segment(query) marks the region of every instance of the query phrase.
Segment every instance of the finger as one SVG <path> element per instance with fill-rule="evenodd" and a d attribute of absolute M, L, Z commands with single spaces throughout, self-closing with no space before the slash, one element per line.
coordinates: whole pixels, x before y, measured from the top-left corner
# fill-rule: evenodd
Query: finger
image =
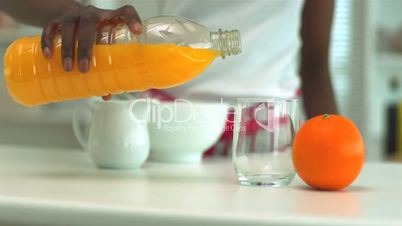
<path fill-rule="evenodd" d="M 75 31 L 77 23 L 77 16 L 69 16 L 64 19 L 61 34 L 62 32 L 62 50 L 61 48 L 62 63 L 65 71 L 71 71 L 73 68 L 74 51 L 75 47 Z"/>
<path fill-rule="evenodd" d="M 111 94 L 107 94 L 109 95 L 102 96 L 102 98 L 104 101 L 108 101 L 112 99 L 112 95 Z"/>
<path fill-rule="evenodd" d="M 53 54 L 53 43 L 55 36 L 58 31 L 60 26 L 60 22 L 56 21 L 52 21 L 48 23 L 47 23 L 43 29 L 41 39 L 41 47 L 43 54 L 46 58 L 51 58 Z"/>
<path fill-rule="evenodd" d="M 142 31 L 142 23 L 140 18 L 137 12 L 133 6 L 127 5 L 120 8 L 115 11 L 115 17 L 116 17 L 122 20 L 129 28 L 132 32 L 136 34 L 140 34 Z"/>
<path fill-rule="evenodd" d="M 90 15 L 85 15 L 83 16 L 82 16 L 79 23 L 78 34 L 78 63 L 79 69 L 82 73 L 86 73 L 89 69 L 89 66 L 90 60 L 92 56 L 92 50 L 95 39 L 96 29 L 96 27 L 98 20 L 96 16 Z"/>

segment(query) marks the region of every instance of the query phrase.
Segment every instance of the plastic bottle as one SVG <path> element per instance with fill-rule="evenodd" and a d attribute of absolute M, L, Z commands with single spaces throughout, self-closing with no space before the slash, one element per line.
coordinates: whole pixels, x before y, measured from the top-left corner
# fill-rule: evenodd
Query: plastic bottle
<path fill-rule="evenodd" d="M 18 39 L 9 46 L 5 54 L 4 63 L 4 71 L 7 88 L 9 93 L 16 102 L 26 106 L 33 106 L 53 102 L 105 95 L 109 93 L 116 94 L 124 92 L 141 91 L 153 88 L 163 89 L 182 84 L 192 79 L 206 69 L 211 62 L 218 56 L 224 57 L 240 53 L 241 49 L 240 36 L 238 30 L 210 32 L 203 26 L 184 18 L 178 17 L 161 16 L 148 19 L 142 22 L 144 32 L 140 35 L 135 35 L 124 25 L 104 27 L 97 35 L 89 72 L 81 74 L 76 67 L 70 72 L 65 72 L 62 67 L 60 39 L 56 40 L 53 57 L 50 61 L 43 56 L 40 47 L 40 37 L 30 37 Z"/>

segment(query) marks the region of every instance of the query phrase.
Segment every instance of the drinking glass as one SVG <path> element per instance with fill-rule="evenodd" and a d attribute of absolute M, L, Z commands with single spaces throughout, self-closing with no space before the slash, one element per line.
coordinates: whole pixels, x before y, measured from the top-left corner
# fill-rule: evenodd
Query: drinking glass
<path fill-rule="evenodd" d="M 236 100 L 234 125 L 233 148 L 233 161 L 240 184 L 247 185 L 285 186 L 290 184 L 295 176 L 295 172 L 292 161 L 292 146 L 295 134 L 299 128 L 299 99 L 264 98 L 240 98 Z"/>

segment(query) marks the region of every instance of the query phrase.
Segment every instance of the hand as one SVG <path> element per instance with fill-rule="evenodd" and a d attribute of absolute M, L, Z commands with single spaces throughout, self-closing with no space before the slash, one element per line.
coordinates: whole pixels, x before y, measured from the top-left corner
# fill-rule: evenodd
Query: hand
<path fill-rule="evenodd" d="M 92 50 L 95 40 L 96 32 L 106 25 L 122 23 L 125 23 L 133 33 L 140 34 L 142 30 L 142 26 L 140 18 L 134 7 L 127 5 L 115 10 L 109 10 L 101 9 L 90 5 L 86 7 L 80 7 L 67 13 L 58 19 L 48 22 L 43 29 L 41 40 L 41 46 L 43 54 L 47 58 L 51 58 L 53 54 L 53 41 L 57 33 L 61 34 L 62 43 L 61 52 L 62 64 L 65 71 L 71 71 L 74 66 L 75 53 L 74 48 L 78 42 L 77 61 L 78 67 L 80 72 L 84 73 L 88 72 L 92 55 Z M 112 96 L 108 95 L 103 97 L 106 101 Z"/>
<path fill-rule="evenodd" d="M 127 5 L 115 10 L 108 10 L 100 9 L 90 5 L 86 7 L 81 7 L 76 10 L 67 13 L 59 19 L 48 22 L 43 29 L 41 41 L 41 46 L 44 56 L 51 59 L 53 52 L 53 41 L 56 34 L 60 32 L 62 39 L 62 48 L 61 52 L 62 58 L 62 63 L 65 71 L 71 71 L 74 66 L 74 48 L 76 43 L 78 43 L 78 54 L 77 61 L 79 69 L 83 74 L 89 70 L 89 63 L 92 56 L 92 48 L 95 41 L 96 31 L 106 25 L 117 24 L 122 22 L 126 24 L 132 32 L 137 34 L 141 33 L 142 28 L 141 21 L 134 7 Z"/>

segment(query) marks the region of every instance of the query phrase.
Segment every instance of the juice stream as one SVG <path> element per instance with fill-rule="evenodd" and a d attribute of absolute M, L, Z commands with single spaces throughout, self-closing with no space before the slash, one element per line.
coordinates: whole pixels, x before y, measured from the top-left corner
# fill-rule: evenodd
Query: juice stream
<path fill-rule="evenodd" d="M 95 45 L 89 72 L 84 74 L 79 72 L 76 65 L 72 72 L 65 72 L 62 66 L 61 53 L 61 47 L 58 43 L 54 49 L 53 59 L 48 60 L 43 56 L 40 47 L 40 37 L 28 37 L 17 40 L 7 49 L 4 60 L 4 73 L 8 91 L 15 101 L 26 106 L 33 106 L 53 102 L 105 95 L 109 93 L 114 94 L 133 91 L 141 91 L 153 88 L 163 89 L 179 85 L 192 79 L 205 70 L 214 59 L 219 56 L 219 52 L 207 49 L 199 49 L 171 44 L 146 44 L 132 43 L 108 45 Z"/>

